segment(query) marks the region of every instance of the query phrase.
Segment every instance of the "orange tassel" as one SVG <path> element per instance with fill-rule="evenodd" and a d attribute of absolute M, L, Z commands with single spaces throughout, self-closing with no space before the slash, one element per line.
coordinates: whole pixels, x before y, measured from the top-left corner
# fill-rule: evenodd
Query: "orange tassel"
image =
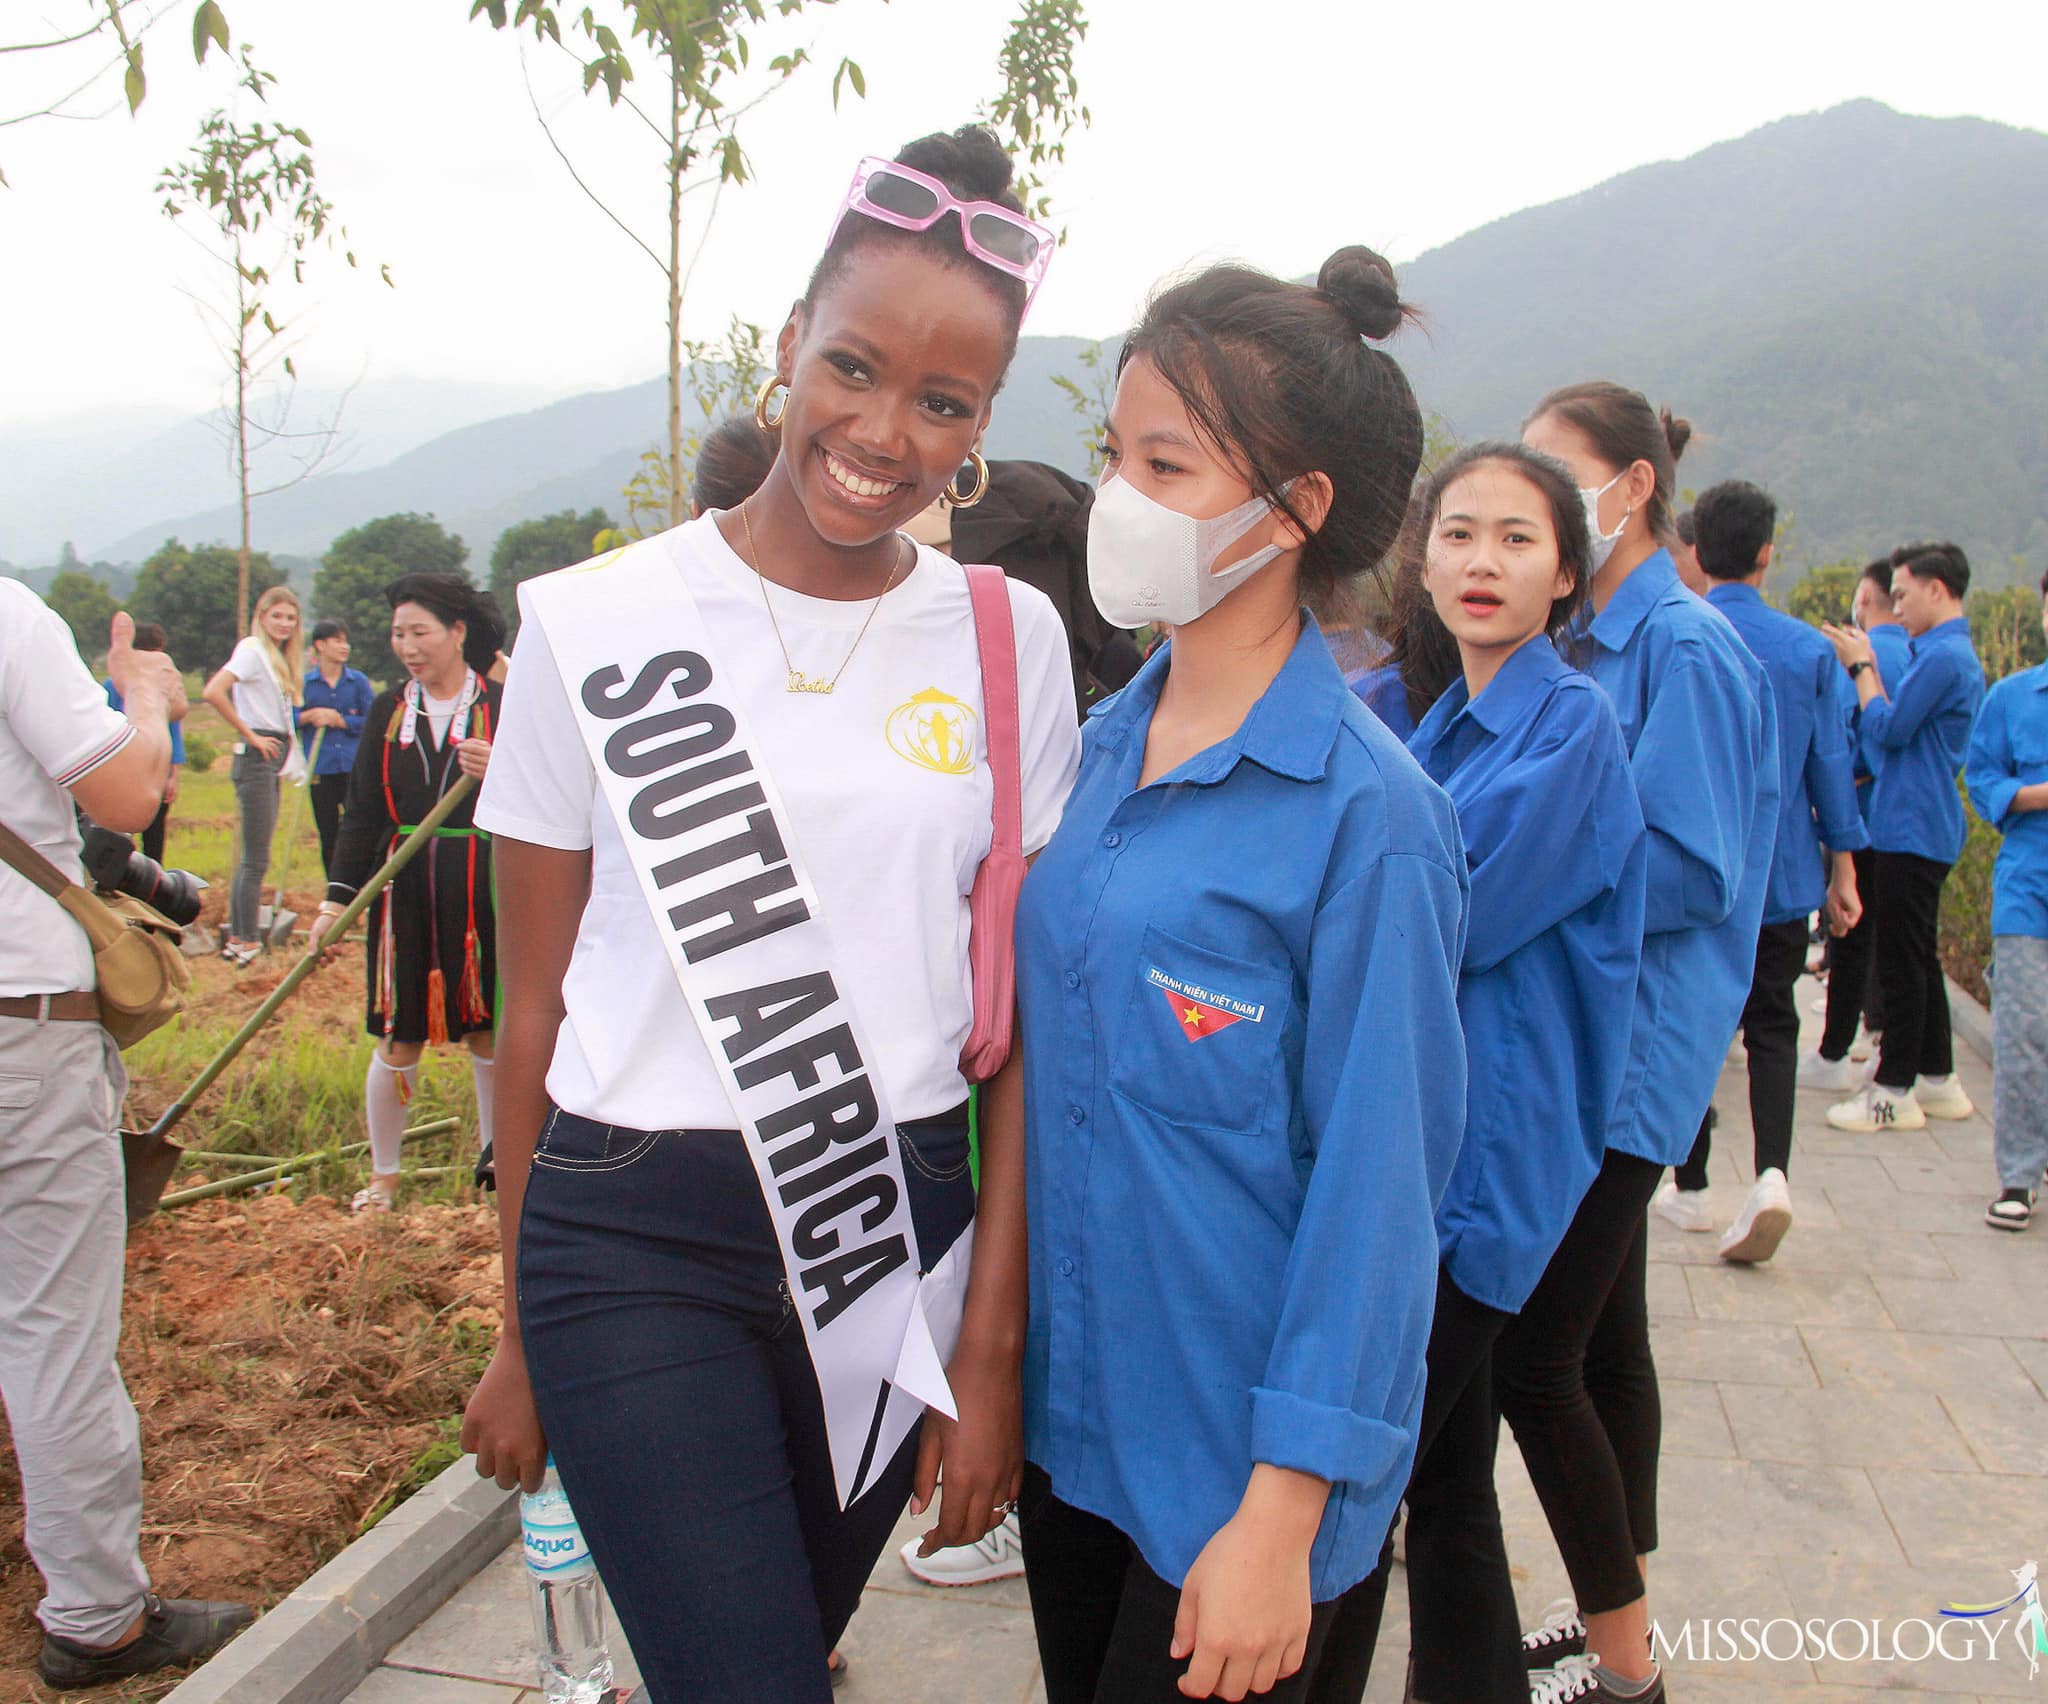
<path fill-rule="evenodd" d="M 467 933 L 465 945 L 465 967 L 459 995 L 462 1016 L 466 1022 L 481 1025 L 488 1021 L 489 1014 L 485 1004 L 480 962 L 480 941 L 473 926 Z"/>
<path fill-rule="evenodd" d="M 429 972 L 426 991 L 427 1005 L 427 1039 L 430 1044 L 439 1045 L 446 1044 L 449 1039 L 446 1017 L 446 999 L 445 976 L 437 966 Z"/>

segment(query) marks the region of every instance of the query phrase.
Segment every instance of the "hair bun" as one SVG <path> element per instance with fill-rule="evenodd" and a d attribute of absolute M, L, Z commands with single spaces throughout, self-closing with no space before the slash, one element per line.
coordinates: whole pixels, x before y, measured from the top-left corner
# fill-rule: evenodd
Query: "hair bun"
<path fill-rule="evenodd" d="M 1317 278 L 1317 289 L 1334 301 L 1357 334 L 1376 341 L 1391 337 L 1414 312 L 1400 299 L 1393 267 L 1379 253 L 1361 245 L 1350 245 L 1335 252 L 1323 263 Z"/>
<path fill-rule="evenodd" d="M 960 199 L 992 201 L 1022 210 L 1011 188 L 1014 172 L 1012 161 L 993 132 L 984 126 L 971 123 L 949 133 L 935 133 L 910 142 L 896 156 L 897 162 L 943 181 Z"/>
<path fill-rule="evenodd" d="M 1674 463 L 1680 459 L 1693 434 L 1694 428 L 1689 419 L 1675 416 L 1667 405 L 1659 409 L 1658 418 Z"/>

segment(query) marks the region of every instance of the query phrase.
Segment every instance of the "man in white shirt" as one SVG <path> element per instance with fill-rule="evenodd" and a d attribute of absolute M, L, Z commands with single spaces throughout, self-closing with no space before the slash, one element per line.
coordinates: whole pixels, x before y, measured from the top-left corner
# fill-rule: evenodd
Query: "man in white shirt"
<path fill-rule="evenodd" d="M 57 1688 L 83 1687 L 189 1662 L 215 1649 L 253 1617 L 244 1605 L 165 1600 L 153 1594 L 137 1549 L 141 1509 L 141 1468 L 136 1419 L 116 1366 L 125 1228 L 122 1158 L 117 1126 L 126 1079 L 115 1045 L 99 1023 L 92 956 L 84 932 L 54 900 L 0 862 L 0 1380 L 23 1482 L 27 1546 L 46 1583 L 38 1614 L 45 1632 L 39 1672 Z M 0 578 L 0 820 L 74 880 L 82 878 L 74 803 L 106 828 L 129 833 L 146 827 L 161 800 L 169 758 L 168 715 L 184 711 L 185 691 L 167 655 L 132 650 L 133 622 L 125 613 L 114 617 L 107 671 L 126 708 L 114 712 L 63 623 L 21 582 Z"/>

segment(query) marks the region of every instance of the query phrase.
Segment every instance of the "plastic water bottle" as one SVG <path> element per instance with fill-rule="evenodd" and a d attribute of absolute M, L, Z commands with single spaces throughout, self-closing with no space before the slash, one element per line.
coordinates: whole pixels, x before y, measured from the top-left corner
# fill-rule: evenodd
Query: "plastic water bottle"
<path fill-rule="evenodd" d="M 596 1568 L 550 1457 L 541 1489 L 520 1499 L 525 1556 L 530 1583 L 541 1686 L 547 1704 L 602 1704 L 613 1697 L 614 1671 L 606 1641 L 602 1593 Z"/>

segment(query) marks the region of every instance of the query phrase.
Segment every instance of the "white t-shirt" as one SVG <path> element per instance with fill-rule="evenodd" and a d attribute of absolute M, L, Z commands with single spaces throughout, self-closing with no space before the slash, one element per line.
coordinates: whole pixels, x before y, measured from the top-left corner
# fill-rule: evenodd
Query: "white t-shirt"
<path fill-rule="evenodd" d="M 225 666 L 234 677 L 231 700 L 237 713 L 250 730 L 289 734 L 293 726 L 290 709 L 258 639 L 252 633 L 239 640 Z"/>
<path fill-rule="evenodd" d="M 972 1024 L 967 895 L 992 839 L 993 784 L 987 769 L 978 653 L 965 573 L 952 559 L 920 546 L 912 572 L 887 593 L 849 663 L 848 652 L 871 604 L 814 599 L 767 585 L 794 666 L 817 678 L 844 669 L 831 696 L 793 695 L 759 581 L 706 516 L 660 537 L 700 608 L 722 678 L 735 683 L 759 760 L 778 786 L 896 1119 L 930 1118 L 959 1104 L 967 1092 L 957 1061 Z M 546 1082 L 554 1103 L 581 1116 L 636 1129 L 731 1128 L 735 1118 L 680 991 L 597 780 L 539 621 L 524 621 L 475 821 L 490 833 L 560 849 L 592 849 L 592 883 L 563 990 L 566 1012 Z M 1019 659 L 1024 850 L 1033 854 L 1050 839 L 1079 764 L 1068 646 L 1053 605 L 1034 588 L 1009 582 Z"/>
<path fill-rule="evenodd" d="M 12 578 L 0 578 L 0 819 L 74 879 L 81 879 L 80 840 L 68 787 L 120 751 L 134 735 L 128 719 L 108 705 L 104 689 L 83 665 L 69 627 L 26 586 Z M 46 994 L 93 988 L 94 972 L 90 948 L 82 929 L 55 902 L 4 862 L 0 862 L 0 995 Z"/>

